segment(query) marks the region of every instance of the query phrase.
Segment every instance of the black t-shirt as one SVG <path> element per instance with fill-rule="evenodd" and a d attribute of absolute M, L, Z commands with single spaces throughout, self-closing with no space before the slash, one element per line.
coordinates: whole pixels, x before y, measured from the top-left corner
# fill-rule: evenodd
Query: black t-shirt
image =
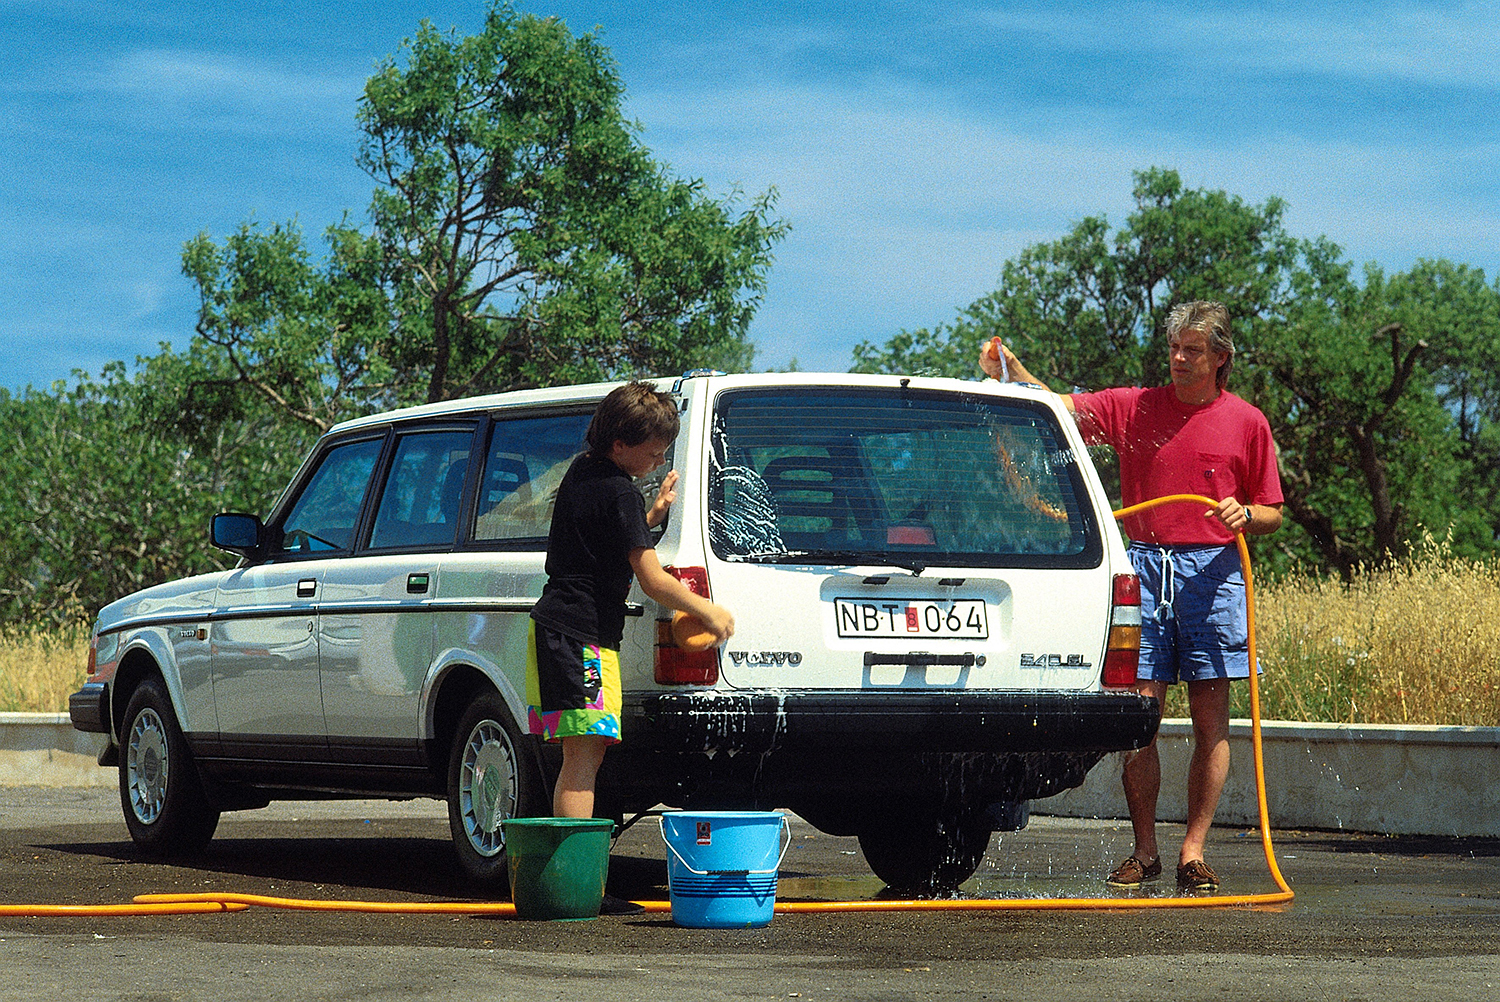
<path fill-rule="evenodd" d="M 574 460 L 559 486 L 551 524 L 545 569 L 549 577 L 542 595 L 530 614 L 537 622 L 587 643 L 618 651 L 622 641 L 626 601 L 633 576 L 628 556 L 632 549 L 654 546 L 646 520 L 644 499 L 630 477 L 613 462 L 584 454 Z"/>

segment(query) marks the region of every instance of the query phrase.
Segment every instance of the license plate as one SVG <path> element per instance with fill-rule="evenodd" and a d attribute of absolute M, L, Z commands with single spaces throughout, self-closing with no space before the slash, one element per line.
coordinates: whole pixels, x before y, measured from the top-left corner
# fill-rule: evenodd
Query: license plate
<path fill-rule="evenodd" d="M 838 636 L 853 638 L 924 638 L 982 640 L 988 639 L 986 608 L 984 600 L 964 599 L 941 601 L 918 599 L 871 599 L 835 598 L 835 611 Z"/>

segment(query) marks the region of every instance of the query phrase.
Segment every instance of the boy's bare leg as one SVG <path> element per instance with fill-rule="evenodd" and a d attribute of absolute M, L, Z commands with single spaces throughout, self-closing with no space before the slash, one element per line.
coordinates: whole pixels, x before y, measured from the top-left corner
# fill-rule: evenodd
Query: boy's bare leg
<path fill-rule="evenodd" d="M 1180 863 L 1204 859 L 1204 847 L 1229 770 L 1228 715 L 1230 687 L 1228 678 L 1188 682 L 1190 707 L 1194 736 L 1193 748 L 1189 768 L 1187 794 L 1188 807 L 1187 828 L 1181 850 Z"/>
<path fill-rule="evenodd" d="M 553 809 L 555 817 L 589 818 L 593 816 L 596 778 L 609 742 L 605 737 L 586 735 L 561 738 L 563 761 L 554 792 Z"/>
<path fill-rule="evenodd" d="M 1161 782 L 1160 762 L 1155 738 L 1149 745 L 1129 755 L 1125 763 L 1122 778 L 1135 841 L 1133 855 L 1144 864 L 1149 864 L 1159 858 L 1159 848 L 1157 843 L 1155 818 Z M 1160 707 L 1165 701 L 1166 683 L 1148 680 L 1138 683 L 1138 692 L 1156 698 Z"/>

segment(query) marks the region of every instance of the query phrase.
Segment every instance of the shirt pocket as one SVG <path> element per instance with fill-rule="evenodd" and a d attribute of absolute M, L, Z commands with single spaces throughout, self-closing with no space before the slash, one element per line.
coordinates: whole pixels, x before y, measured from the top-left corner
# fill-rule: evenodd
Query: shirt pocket
<path fill-rule="evenodd" d="M 1201 453 L 1197 456 L 1198 472 L 1193 478 L 1199 485 L 1199 492 L 1216 500 L 1236 495 L 1239 484 L 1239 478 L 1236 468 L 1236 457 L 1230 454 Z"/>

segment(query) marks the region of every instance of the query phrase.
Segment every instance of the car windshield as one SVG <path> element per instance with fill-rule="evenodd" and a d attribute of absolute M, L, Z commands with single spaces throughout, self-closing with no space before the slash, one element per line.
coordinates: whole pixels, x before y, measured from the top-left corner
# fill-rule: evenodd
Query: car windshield
<path fill-rule="evenodd" d="M 887 564 L 919 571 L 930 565 L 1093 567 L 1103 558 L 1100 528 L 1087 501 L 1082 475 L 1051 411 L 1037 404 L 981 395 L 880 388 L 811 388 L 727 391 L 716 402 L 709 510 L 711 544 L 716 555 L 728 561 Z"/>

